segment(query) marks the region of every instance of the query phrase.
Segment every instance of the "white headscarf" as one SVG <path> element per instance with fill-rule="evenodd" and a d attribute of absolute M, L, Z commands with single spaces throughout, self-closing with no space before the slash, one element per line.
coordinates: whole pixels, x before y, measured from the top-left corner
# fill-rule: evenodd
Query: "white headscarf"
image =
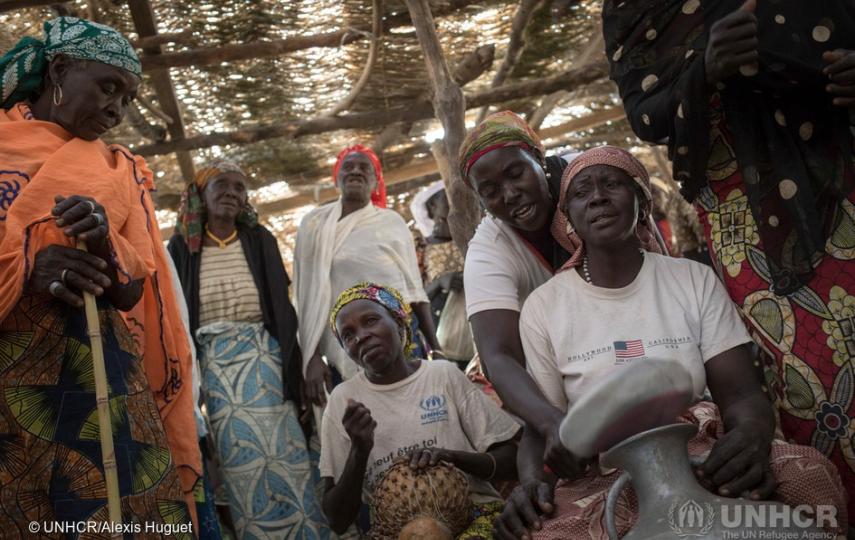
<path fill-rule="evenodd" d="M 434 221 L 429 215 L 427 208 L 427 203 L 430 198 L 441 191 L 445 188 L 444 183 L 441 179 L 432 183 L 417 193 L 414 197 L 410 205 L 410 209 L 416 225 L 421 234 L 426 238 L 432 234 L 435 225 Z"/>

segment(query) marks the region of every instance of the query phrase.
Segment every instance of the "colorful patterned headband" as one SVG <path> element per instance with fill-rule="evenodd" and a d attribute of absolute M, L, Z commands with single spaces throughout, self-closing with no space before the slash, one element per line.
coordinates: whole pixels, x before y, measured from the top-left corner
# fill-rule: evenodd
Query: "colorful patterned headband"
<path fill-rule="evenodd" d="M 404 349 L 406 355 L 410 354 L 414 348 L 411 321 L 411 308 L 396 289 L 368 282 L 362 282 L 342 292 L 335 303 L 330 313 L 329 322 L 332 332 L 341 344 L 341 339 L 336 326 L 336 318 L 343 307 L 358 300 L 368 300 L 376 303 L 387 309 L 397 323 L 406 329 Z"/>
<path fill-rule="evenodd" d="M 534 155 L 537 160 L 543 164 L 545 154 L 543 145 L 539 137 L 529 125 L 520 117 L 511 111 L 502 111 L 490 115 L 467 135 L 461 147 L 459 158 L 459 165 L 462 178 L 471 187 L 468 177 L 470 170 L 479 159 L 488 153 L 499 148 L 513 146 L 520 147 Z"/>

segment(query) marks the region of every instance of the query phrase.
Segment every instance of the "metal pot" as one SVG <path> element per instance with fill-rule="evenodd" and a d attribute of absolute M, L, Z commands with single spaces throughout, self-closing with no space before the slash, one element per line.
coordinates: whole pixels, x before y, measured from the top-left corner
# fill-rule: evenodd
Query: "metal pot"
<path fill-rule="evenodd" d="M 834 536 L 813 525 L 814 521 L 782 503 L 720 497 L 710 492 L 698 483 L 692 471 L 686 443 L 697 433 L 697 426 L 689 424 L 673 424 L 646 431 L 625 440 L 603 454 L 602 462 L 606 467 L 623 469 L 623 473 L 609 491 L 606 506 L 606 526 L 611 539 L 617 540 L 618 536 L 614 522 L 614 508 L 621 490 L 630 480 L 637 494 L 639 513 L 635 526 L 624 536 L 623 540 L 644 540 L 689 538 L 693 540 L 718 540 L 752 538 L 782 539 L 789 538 L 829 538 Z"/>

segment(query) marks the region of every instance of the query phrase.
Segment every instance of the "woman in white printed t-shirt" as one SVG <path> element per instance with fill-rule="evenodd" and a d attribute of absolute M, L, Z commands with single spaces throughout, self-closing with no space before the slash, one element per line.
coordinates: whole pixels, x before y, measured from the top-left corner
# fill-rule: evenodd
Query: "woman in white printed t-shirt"
<path fill-rule="evenodd" d="M 530 295 L 520 316 L 520 332 L 529 372 L 552 405 L 565 411 L 599 378 L 628 364 L 656 357 L 680 361 L 692 376 L 696 403 L 679 421 L 700 424 L 699 434 L 689 443 L 689 452 L 696 456 L 710 453 L 697 472 L 709 489 L 725 497 L 775 498 L 789 504 L 834 505 L 838 510 L 838 533 L 845 531 L 845 494 L 835 467 L 815 449 L 773 441 L 775 422 L 771 404 L 761 385 L 761 374 L 745 346 L 751 340 L 722 284 L 711 268 L 689 260 L 658 255 L 654 226 L 650 220 L 651 198 L 648 174 L 642 165 L 625 150 L 607 146 L 586 151 L 571 163 L 563 175 L 559 203 L 559 216 L 552 225 L 555 238 L 577 249 L 560 273 Z M 558 483 L 543 467 L 543 440 L 536 432 L 526 430 L 518 461 L 521 485 L 512 493 L 497 527 L 500 538 L 608 538 L 601 527 L 607 491 L 620 472 L 603 475 L 597 467 L 590 467 Z M 634 524 L 638 510 L 636 497 L 622 495 L 616 511 L 618 530 L 625 532 Z M 715 403 L 700 401 L 708 385 Z"/>
<path fill-rule="evenodd" d="M 550 226 L 556 207 L 561 174 L 566 162 L 558 157 L 545 157 L 543 144 L 522 118 L 507 110 L 490 115 L 468 134 L 461 149 L 459 164 L 463 179 L 476 193 L 487 212 L 468 245 L 464 268 L 464 285 L 468 315 L 482 367 L 506 408 L 525 421 L 528 429 L 533 429 L 547 438 L 546 461 L 553 470 L 570 474 L 576 469 L 571 457 L 561 445 L 557 428 L 563 414 L 546 400 L 524 368 L 526 363 L 519 336 L 519 313 L 526 298 L 532 291 L 552 277 L 555 270 L 569 258 L 569 253 L 550 235 Z"/>
<path fill-rule="evenodd" d="M 333 334 L 349 357 L 363 369 L 333 390 L 322 421 L 320 469 L 323 493 L 323 508 L 333 530 L 341 534 L 356 520 L 362 503 L 368 503 L 374 517 L 378 509 L 373 506 L 373 494 L 381 475 L 399 458 L 406 457 L 413 469 L 419 470 L 442 461 L 458 468 L 468 476 L 471 520 L 458 538 L 488 538 L 504 503 L 489 481 L 515 479 L 516 444 L 513 440 L 521 428 L 467 378 L 455 365 L 443 360 L 425 361 L 413 355 L 410 309 L 396 289 L 372 283 L 360 283 L 341 293 L 331 311 L 329 319 Z"/>

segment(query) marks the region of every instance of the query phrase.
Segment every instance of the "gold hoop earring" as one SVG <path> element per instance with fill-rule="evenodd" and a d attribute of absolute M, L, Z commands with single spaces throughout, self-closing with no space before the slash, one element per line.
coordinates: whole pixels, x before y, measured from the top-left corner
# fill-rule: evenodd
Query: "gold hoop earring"
<path fill-rule="evenodd" d="M 57 84 L 54 86 L 52 99 L 54 106 L 60 106 L 62 102 L 63 97 L 62 88 Z M 58 97 L 56 96 L 58 91 Z"/>

